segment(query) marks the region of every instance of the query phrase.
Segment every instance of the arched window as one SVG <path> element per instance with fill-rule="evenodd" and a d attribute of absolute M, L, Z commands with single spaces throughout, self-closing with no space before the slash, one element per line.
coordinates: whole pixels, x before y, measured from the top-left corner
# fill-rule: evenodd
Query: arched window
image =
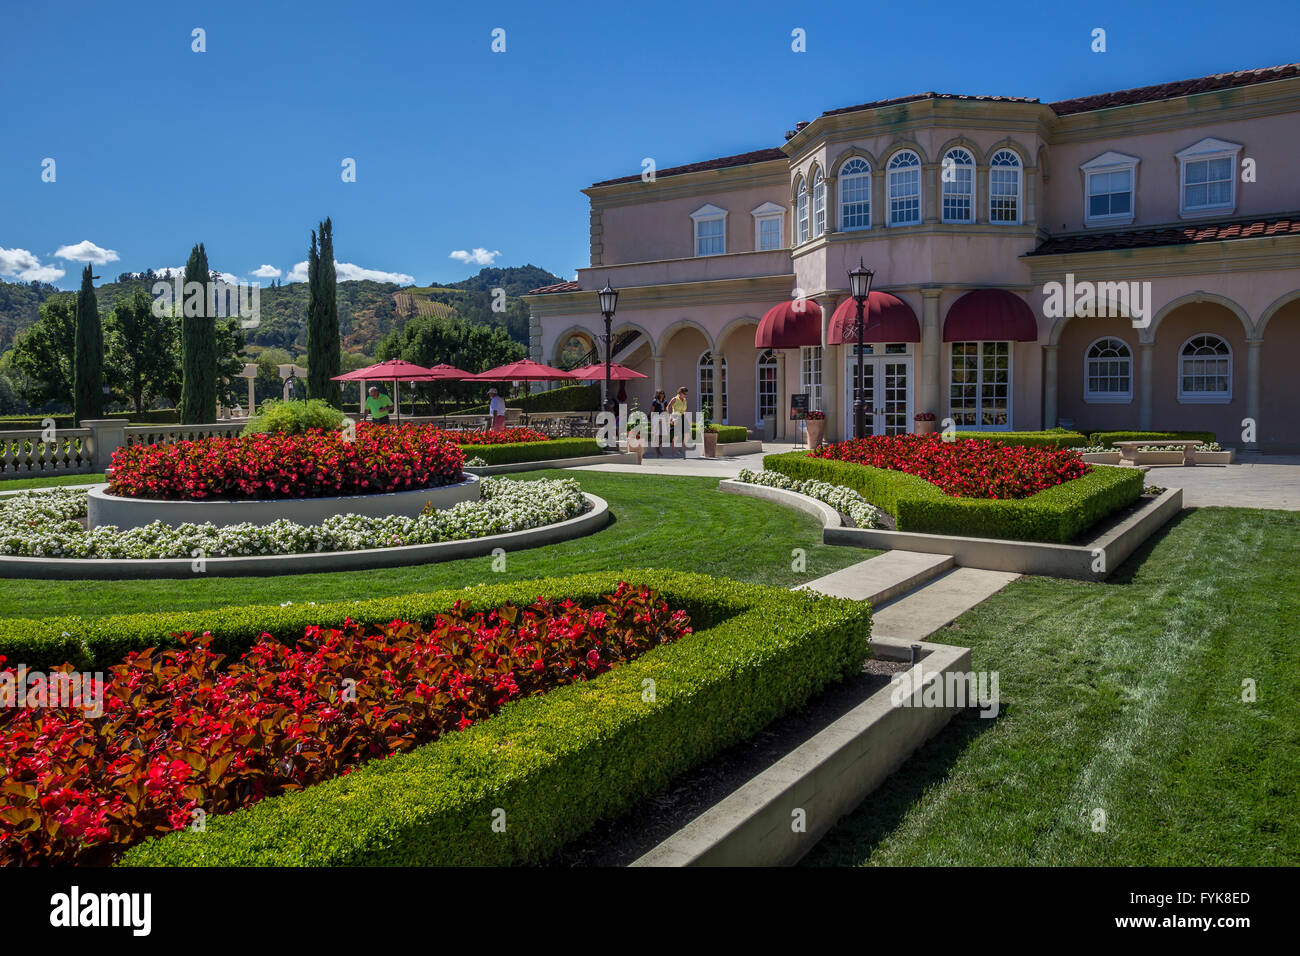
<path fill-rule="evenodd" d="M 897 152 L 890 160 L 887 169 L 887 189 L 889 205 L 889 226 L 913 225 L 921 223 L 921 163 L 916 153 L 909 150 Z"/>
<path fill-rule="evenodd" d="M 1132 398 L 1132 353 L 1128 345 L 1120 339 L 1106 337 L 1097 340 L 1088 348 L 1085 358 L 1085 373 L 1084 400 L 1091 403 L 1117 403 L 1130 402 Z"/>
<path fill-rule="evenodd" d="M 801 179 L 798 188 L 796 196 L 797 242 L 806 242 L 809 237 L 809 199 L 806 181 Z"/>
<path fill-rule="evenodd" d="M 713 356 L 709 350 L 701 354 L 697 366 L 697 391 L 699 402 L 698 410 L 702 413 L 707 405 L 712 421 L 725 424 L 727 420 L 727 390 L 726 357 L 719 357 L 717 365 L 721 382 L 715 398 Z"/>
<path fill-rule="evenodd" d="M 1018 224 L 1020 220 L 1022 172 L 1022 165 L 1019 157 L 1013 150 L 1001 149 L 994 154 L 990 163 L 989 214 L 990 222 L 997 224 Z"/>
<path fill-rule="evenodd" d="M 941 164 L 942 198 L 942 221 L 948 223 L 970 223 L 974 221 L 975 198 L 975 161 L 971 153 L 963 148 L 955 148 L 948 151 Z"/>
<path fill-rule="evenodd" d="M 826 186 L 824 178 L 820 169 L 814 174 L 812 194 L 813 203 L 812 228 L 812 236 L 822 236 L 826 231 Z"/>
<path fill-rule="evenodd" d="M 774 350 L 768 349 L 759 354 L 756 365 L 756 396 L 757 424 L 775 416 L 777 412 L 777 384 L 777 358 Z"/>
<path fill-rule="evenodd" d="M 841 166 L 837 181 L 840 205 L 839 228 L 845 231 L 870 229 L 871 177 L 870 165 L 863 159 L 855 157 Z"/>
<path fill-rule="evenodd" d="M 1189 339 L 1182 347 L 1179 359 L 1179 374 L 1178 401 L 1185 403 L 1225 403 L 1230 401 L 1232 396 L 1232 354 L 1228 343 L 1219 336 L 1211 334 L 1200 334 Z"/>

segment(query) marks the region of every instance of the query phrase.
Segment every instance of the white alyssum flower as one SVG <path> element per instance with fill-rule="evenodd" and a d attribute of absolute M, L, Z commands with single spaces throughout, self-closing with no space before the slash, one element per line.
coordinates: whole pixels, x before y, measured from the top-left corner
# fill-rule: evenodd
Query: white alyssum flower
<path fill-rule="evenodd" d="M 738 477 L 741 482 L 790 490 L 819 500 L 850 516 L 859 528 L 873 529 L 877 527 L 880 511 L 868 502 L 857 492 L 849 488 L 811 479 L 797 480 L 775 471 L 742 469 Z"/>

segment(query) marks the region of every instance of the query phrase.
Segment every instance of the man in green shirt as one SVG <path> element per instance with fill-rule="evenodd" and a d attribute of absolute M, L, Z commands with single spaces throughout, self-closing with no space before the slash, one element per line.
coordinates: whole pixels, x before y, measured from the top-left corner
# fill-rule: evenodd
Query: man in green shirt
<path fill-rule="evenodd" d="M 369 395 L 365 404 L 367 415 L 372 422 L 384 424 L 388 422 L 389 413 L 393 406 L 393 402 L 387 395 L 381 394 L 377 388 L 372 386 L 369 390 Z"/>

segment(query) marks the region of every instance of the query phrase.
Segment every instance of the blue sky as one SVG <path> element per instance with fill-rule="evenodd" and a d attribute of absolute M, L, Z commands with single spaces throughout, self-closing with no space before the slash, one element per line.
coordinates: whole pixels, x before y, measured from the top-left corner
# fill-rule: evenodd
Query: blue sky
<path fill-rule="evenodd" d="M 567 278 L 587 260 L 587 208 L 580 189 L 598 180 L 639 173 L 647 155 L 663 167 L 782 144 L 784 130 L 827 109 L 922 91 L 1038 96 L 1043 101 L 1293 61 L 1300 29 L 1300 5 L 1290 2 L 1160 2 L 1008 4 L 936 3 L 791 4 L 484 3 L 174 2 L 12 4 L 0 26 L 0 84 L 6 108 L 0 141 L 0 278 L 64 276 L 55 284 L 73 288 L 85 257 L 119 257 L 95 266 L 106 281 L 125 271 L 182 265 L 193 242 L 204 241 L 212 267 L 246 279 L 265 264 L 287 276 L 305 258 L 311 228 L 328 214 L 334 220 L 336 259 L 352 266 L 430 283 L 465 278 L 482 264 L 451 257 L 458 250 L 499 265 L 537 264 Z M 1107 30 L 1107 53 L 1090 52 L 1091 31 Z M 806 30 L 807 53 L 791 52 L 791 30 Z M 341 181 L 343 158 L 356 159 L 356 183 Z M 206 30 L 207 53 L 190 50 L 195 27 Z M 506 52 L 491 52 L 493 29 L 505 29 Z M 42 182 L 42 160 L 55 159 L 55 182 Z"/>

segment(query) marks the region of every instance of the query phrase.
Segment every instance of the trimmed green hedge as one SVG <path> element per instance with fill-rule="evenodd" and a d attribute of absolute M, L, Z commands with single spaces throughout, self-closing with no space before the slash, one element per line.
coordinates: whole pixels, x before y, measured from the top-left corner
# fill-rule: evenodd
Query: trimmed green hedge
<path fill-rule="evenodd" d="M 1087 445 L 1086 436 L 1080 432 L 1055 429 L 1049 431 L 1021 432 L 971 431 L 957 431 L 954 436 L 958 439 L 976 439 L 993 441 L 999 444 L 1032 447 L 1069 448 Z"/>
<path fill-rule="evenodd" d="M 715 425 L 718 444 L 734 443 L 748 440 L 748 430 L 743 426 Z"/>
<path fill-rule="evenodd" d="M 553 389 L 531 393 L 525 403 L 523 396 L 507 399 L 506 403 L 508 407 L 527 408 L 527 412 L 589 412 L 600 411 L 600 383 L 589 384 L 562 386 Z M 481 404 L 464 409 L 457 414 L 488 414 L 488 404 Z"/>
<path fill-rule="evenodd" d="M 601 454 L 603 450 L 596 438 L 558 438 L 545 441 L 484 445 L 460 445 L 467 459 L 477 457 L 482 458 L 488 465 L 509 464 L 554 459 L 573 458 Z"/>
<path fill-rule="evenodd" d="M 529 601 L 538 594 L 591 602 L 623 580 L 655 587 L 671 606 L 687 608 L 697 632 L 597 678 L 509 704 L 493 718 L 405 754 L 371 762 L 354 773 L 207 820 L 206 832 L 182 831 L 133 847 L 120 862 L 125 866 L 311 865 L 507 865 L 540 863 L 601 820 L 614 817 L 665 786 L 672 778 L 751 736 L 776 718 L 796 709 L 828 685 L 858 672 L 869 654 L 870 610 L 868 604 L 690 574 L 659 571 L 622 571 L 441 592 L 443 606 L 457 597 L 476 608 Z M 493 831 L 503 811 L 504 830 Z"/>
<path fill-rule="evenodd" d="M 797 479 L 815 479 L 852 488 L 871 503 L 895 516 L 899 531 L 1060 543 L 1072 542 L 1103 518 L 1129 505 L 1142 495 L 1144 473 L 1138 469 L 1094 466 L 1088 474 L 1023 499 L 979 499 L 952 497 L 922 478 L 902 472 L 832 460 L 809 458 L 805 451 L 764 456 L 764 467 Z"/>
<path fill-rule="evenodd" d="M 1108 431 L 1106 432 L 1095 432 L 1090 435 L 1088 445 L 1112 446 L 1119 442 L 1134 441 L 1167 441 L 1198 440 L 1207 443 L 1218 441 L 1214 432 L 1180 431 L 1159 432 L 1155 431 Z"/>

